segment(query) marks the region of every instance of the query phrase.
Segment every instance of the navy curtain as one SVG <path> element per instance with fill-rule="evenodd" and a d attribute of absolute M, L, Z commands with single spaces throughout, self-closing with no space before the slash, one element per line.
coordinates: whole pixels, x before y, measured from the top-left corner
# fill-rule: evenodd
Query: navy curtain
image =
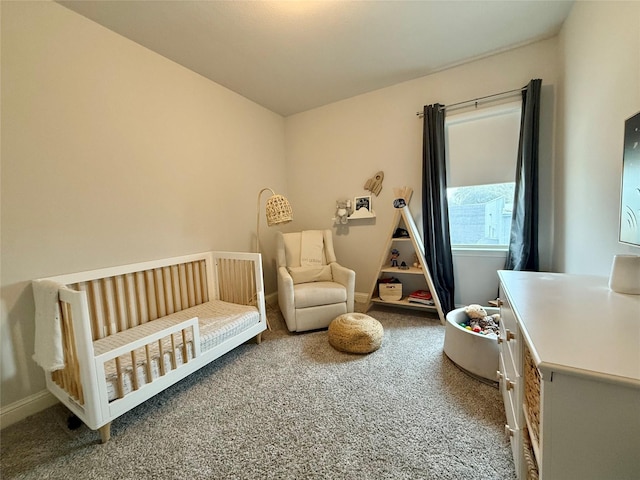
<path fill-rule="evenodd" d="M 453 265 L 449 229 L 446 175 L 445 136 L 444 122 L 445 116 L 444 105 L 436 104 L 424 107 L 423 147 L 423 170 L 422 209 L 424 236 L 425 258 L 433 280 L 434 286 L 444 314 L 454 309 L 454 282 Z"/>
<path fill-rule="evenodd" d="M 522 110 L 518 157 L 517 159 L 515 189 L 509 247 L 504 269 L 511 270 L 539 271 L 538 239 L 538 218 L 539 214 L 538 203 L 538 163 L 539 141 L 540 94 L 542 79 L 533 79 L 522 94 Z"/>

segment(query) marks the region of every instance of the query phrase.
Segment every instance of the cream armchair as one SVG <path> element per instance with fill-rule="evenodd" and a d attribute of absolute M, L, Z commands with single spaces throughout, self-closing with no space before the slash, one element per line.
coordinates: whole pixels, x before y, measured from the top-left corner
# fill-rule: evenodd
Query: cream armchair
<path fill-rule="evenodd" d="M 331 230 L 290 233 L 278 232 L 277 249 L 277 267 L 278 297 L 279 305 L 289 331 L 303 331 L 326 328 L 333 319 L 342 314 L 354 311 L 355 272 L 338 264 L 334 252 Z M 316 256 L 309 261 L 309 237 L 315 240 Z"/>

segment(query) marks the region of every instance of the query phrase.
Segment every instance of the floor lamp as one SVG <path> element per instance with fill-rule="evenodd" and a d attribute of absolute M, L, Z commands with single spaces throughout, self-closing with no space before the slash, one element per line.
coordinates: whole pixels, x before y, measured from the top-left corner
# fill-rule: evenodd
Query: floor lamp
<path fill-rule="evenodd" d="M 275 193 L 272 189 L 267 187 L 262 189 L 258 194 L 257 207 L 256 247 L 256 252 L 261 254 L 260 247 L 260 200 L 262 193 L 268 190 L 271 194 L 266 203 L 266 216 L 268 226 L 287 223 L 293 220 L 291 205 L 288 200 L 283 196 Z M 270 331 L 272 329 L 267 317 L 267 326 Z"/>
<path fill-rule="evenodd" d="M 283 196 L 275 193 L 272 189 L 267 187 L 262 189 L 258 194 L 257 207 L 256 249 L 256 253 L 261 253 L 260 248 L 260 200 L 262 193 L 268 190 L 272 194 L 268 199 L 266 203 L 266 215 L 268 227 L 269 226 L 291 222 L 293 218 L 291 205 L 288 200 Z"/>

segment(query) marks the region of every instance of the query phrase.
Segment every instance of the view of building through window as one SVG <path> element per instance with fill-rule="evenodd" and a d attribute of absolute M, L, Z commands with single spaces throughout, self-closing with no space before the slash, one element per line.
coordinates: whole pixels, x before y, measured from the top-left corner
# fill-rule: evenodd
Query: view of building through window
<path fill-rule="evenodd" d="M 449 223 L 451 243 L 453 247 L 468 246 L 508 246 L 509 240 L 515 186 L 515 182 L 447 188 L 447 193 L 449 212 Z"/>

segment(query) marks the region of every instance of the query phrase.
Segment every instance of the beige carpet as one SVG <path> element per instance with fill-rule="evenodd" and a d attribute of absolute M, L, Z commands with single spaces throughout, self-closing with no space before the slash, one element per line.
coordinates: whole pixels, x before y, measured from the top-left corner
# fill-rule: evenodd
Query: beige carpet
<path fill-rule="evenodd" d="M 112 423 L 112 439 L 105 445 L 98 444 L 98 434 L 83 427 L 73 431 L 66 428 L 67 411 L 57 405 L 0 432 L 0 478 L 5 479 L 308 479 L 514 479 L 515 475 L 510 450 L 503 432 L 505 420 L 499 391 L 462 373 L 442 353 L 444 329 L 437 320 L 409 310 L 376 309 L 370 312 L 385 328 L 382 346 L 374 354 L 358 355 L 338 352 L 327 343 L 327 330 L 300 334 L 288 334 L 275 310 L 269 312 L 276 329 L 265 333 L 263 344 L 247 343 Z"/>

